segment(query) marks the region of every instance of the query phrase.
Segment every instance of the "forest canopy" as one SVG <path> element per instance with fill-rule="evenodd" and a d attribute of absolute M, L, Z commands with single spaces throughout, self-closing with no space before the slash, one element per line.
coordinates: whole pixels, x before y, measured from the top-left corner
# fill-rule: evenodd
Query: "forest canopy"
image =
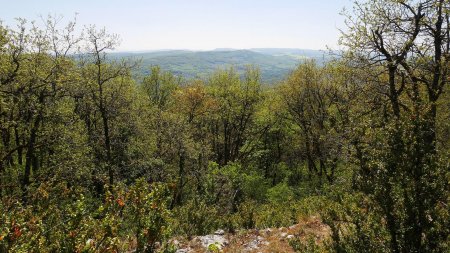
<path fill-rule="evenodd" d="M 65 24 L 58 18 L 49 16 L 43 27 L 19 18 L 16 27 L 0 26 L 0 252 L 177 252 L 177 247 L 171 238 L 210 234 L 220 228 L 232 234 L 239 230 L 290 226 L 313 215 L 329 228 L 329 234 L 321 241 L 293 239 L 289 242 L 293 250 L 301 252 L 448 252 L 450 248 L 450 95 L 450 2 L 446 0 L 370 0 L 356 1 L 353 10 L 345 13 L 348 28 L 339 39 L 343 49 L 339 56 L 323 64 L 306 59 L 280 82 L 263 86 L 258 66 L 247 66 L 243 74 L 232 67 L 222 68 L 202 78 L 185 78 L 153 65 L 145 76 L 135 76 L 140 61 L 108 56 L 119 43 L 119 36 L 95 26 L 87 26 L 80 33 L 75 20 Z"/>

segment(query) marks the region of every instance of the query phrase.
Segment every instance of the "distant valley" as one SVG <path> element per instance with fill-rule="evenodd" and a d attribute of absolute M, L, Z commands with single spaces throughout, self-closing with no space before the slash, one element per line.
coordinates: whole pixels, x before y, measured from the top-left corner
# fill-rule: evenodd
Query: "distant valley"
<path fill-rule="evenodd" d="M 169 50 L 156 51 L 134 52 L 117 52 L 110 55 L 114 58 L 129 58 L 142 61 L 137 71 L 144 76 L 150 72 L 150 67 L 154 65 L 158 65 L 164 70 L 170 71 L 175 74 L 187 78 L 204 78 L 216 70 L 233 66 L 239 73 L 243 73 L 248 65 L 258 66 L 261 72 L 261 78 L 264 83 L 273 83 L 281 80 L 300 63 L 307 59 L 313 59 L 320 64 L 331 58 L 324 51 L 316 50 L 294 49 L 268 48 L 256 48 L 243 50 L 231 49 L 217 49 L 209 51 Z"/>

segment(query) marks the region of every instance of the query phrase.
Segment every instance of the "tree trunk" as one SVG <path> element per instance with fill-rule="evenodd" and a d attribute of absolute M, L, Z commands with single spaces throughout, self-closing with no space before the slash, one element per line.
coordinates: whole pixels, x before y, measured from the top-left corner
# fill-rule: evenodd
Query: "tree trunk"
<path fill-rule="evenodd" d="M 24 201 L 26 202 L 27 196 L 27 189 L 30 183 L 31 169 L 35 154 L 35 147 L 37 135 L 37 133 L 41 119 L 42 115 L 41 112 L 36 118 L 34 122 L 33 126 L 30 132 L 30 136 L 28 141 L 27 148 L 26 156 L 25 167 L 24 175 L 22 183 L 22 192 Z"/>

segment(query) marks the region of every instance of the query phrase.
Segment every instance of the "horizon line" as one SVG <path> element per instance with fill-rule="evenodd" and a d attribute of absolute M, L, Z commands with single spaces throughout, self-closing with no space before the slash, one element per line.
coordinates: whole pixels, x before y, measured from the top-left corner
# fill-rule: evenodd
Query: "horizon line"
<path fill-rule="evenodd" d="M 329 49 L 314 49 L 306 48 L 284 47 L 261 47 L 239 48 L 235 48 L 229 47 L 231 48 L 223 47 L 220 47 L 216 48 L 201 49 L 185 48 L 167 48 L 145 49 L 114 49 L 110 51 L 115 52 L 131 53 L 136 52 L 148 52 L 157 51 L 161 52 L 166 51 L 190 51 L 194 52 L 211 51 L 227 51 L 227 50 L 231 51 L 248 50 L 269 49 L 293 50 L 299 50 L 320 51 L 329 51 Z"/>

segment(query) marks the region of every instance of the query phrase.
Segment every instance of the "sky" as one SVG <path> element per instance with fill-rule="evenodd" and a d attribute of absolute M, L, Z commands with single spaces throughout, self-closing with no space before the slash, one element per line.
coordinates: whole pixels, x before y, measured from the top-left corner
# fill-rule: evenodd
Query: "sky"
<path fill-rule="evenodd" d="M 344 29 L 344 18 L 339 14 L 344 6 L 350 6 L 350 0 L 13 0 L 0 0 L 0 18 L 4 25 L 14 26 L 18 17 L 42 22 L 40 16 L 55 15 L 62 15 L 68 21 L 76 15 L 79 26 L 94 24 L 98 27 L 105 27 L 109 32 L 118 34 L 121 39 L 121 43 L 117 50 L 122 51 L 134 51 L 164 49 L 176 49 L 209 50 L 217 48 L 234 48 L 238 49 L 255 48 L 290 48 L 317 49 L 336 48 L 340 33 L 338 29 Z"/>

